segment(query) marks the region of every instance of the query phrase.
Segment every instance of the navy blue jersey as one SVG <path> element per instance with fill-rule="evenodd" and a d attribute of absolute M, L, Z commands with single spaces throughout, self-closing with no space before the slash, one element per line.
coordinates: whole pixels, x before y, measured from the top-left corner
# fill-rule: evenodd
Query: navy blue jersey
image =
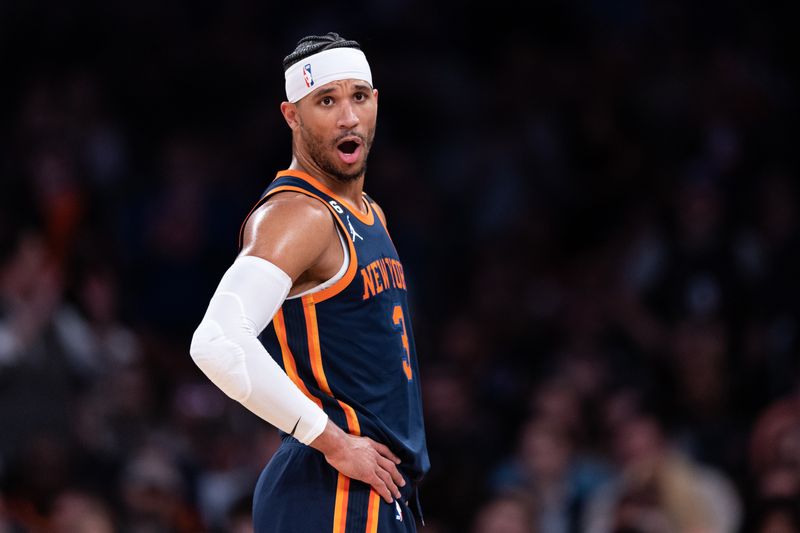
<path fill-rule="evenodd" d="M 400 471 L 414 482 L 419 481 L 429 468 L 425 439 L 418 367 L 407 299 L 407 287 L 402 264 L 386 229 L 366 193 L 363 200 L 366 216 L 311 176 L 300 170 L 280 171 L 254 209 L 278 192 L 293 191 L 318 199 L 329 209 L 346 238 L 350 253 L 350 260 L 344 277 L 328 288 L 302 297 L 287 299 L 260 338 L 266 349 L 303 393 L 319 405 L 334 423 L 351 434 L 367 436 L 388 446 L 402 461 Z"/>

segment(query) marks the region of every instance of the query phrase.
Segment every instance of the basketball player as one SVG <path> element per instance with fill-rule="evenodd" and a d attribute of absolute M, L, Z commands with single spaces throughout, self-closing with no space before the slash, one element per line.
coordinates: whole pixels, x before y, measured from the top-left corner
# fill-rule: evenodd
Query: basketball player
<path fill-rule="evenodd" d="M 378 91 L 373 88 L 370 67 L 358 44 L 331 33 L 300 39 L 296 49 L 284 59 L 286 98 L 280 109 L 292 133 L 293 155 L 289 169 L 279 172 L 246 219 L 240 235 L 241 252 L 220 283 L 193 338 L 190 352 L 197 365 L 222 391 L 282 431 L 282 445 L 261 474 L 254 493 L 254 526 L 257 533 L 362 532 L 416 531 L 408 500 L 429 466 L 425 442 L 418 371 L 403 268 L 388 233 L 382 209 L 363 192 L 366 162 L 376 128 Z"/>

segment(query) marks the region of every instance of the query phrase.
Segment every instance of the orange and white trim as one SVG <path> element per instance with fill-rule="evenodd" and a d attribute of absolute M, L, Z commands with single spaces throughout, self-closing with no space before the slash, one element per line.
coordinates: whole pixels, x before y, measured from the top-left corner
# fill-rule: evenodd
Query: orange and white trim
<path fill-rule="evenodd" d="M 303 180 L 347 207 L 361 222 L 369 226 L 373 225 L 376 217 L 373 209 L 369 201 L 363 198 L 363 204 L 367 212 L 363 214 L 360 208 L 333 191 L 317 179 L 304 171 L 296 170 L 285 170 L 277 173 L 276 178 L 285 177 L 295 177 Z M 278 188 L 270 192 L 276 191 Z"/>

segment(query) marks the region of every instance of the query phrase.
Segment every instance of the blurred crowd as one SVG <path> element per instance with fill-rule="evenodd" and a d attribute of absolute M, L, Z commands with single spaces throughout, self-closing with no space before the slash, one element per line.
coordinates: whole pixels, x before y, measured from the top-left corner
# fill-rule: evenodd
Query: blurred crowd
<path fill-rule="evenodd" d="M 470 10 L 451 0 L 434 12 L 420 1 L 384 0 L 350 6 L 276 6 L 253 1 L 183 6 L 146 0 L 110 6 L 95 1 L 68 5 L 52 1 L 0 5 L 0 247 L 0 533 L 77 532 L 250 532 L 250 500 L 256 478 L 279 444 L 278 433 L 217 390 L 188 358 L 189 340 L 220 277 L 236 255 L 238 225 L 276 172 L 290 164 L 290 136 L 277 109 L 284 87 L 280 62 L 302 35 L 335 31 L 362 42 L 381 96 L 378 130 L 365 188 L 382 206 L 409 278 L 432 468 L 419 490 L 428 533 L 800 533 L 800 193 L 793 122 L 798 84 L 791 60 L 792 17 L 736 2 L 539 2 L 522 18 L 509 1 Z"/>

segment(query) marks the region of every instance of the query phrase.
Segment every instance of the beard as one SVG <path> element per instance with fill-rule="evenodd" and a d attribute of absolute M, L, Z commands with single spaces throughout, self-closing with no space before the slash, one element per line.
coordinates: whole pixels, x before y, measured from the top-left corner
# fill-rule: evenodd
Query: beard
<path fill-rule="evenodd" d="M 301 122 L 300 133 L 301 137 L 306 146 L 311 158 L 324 172 L 333 177 L 338 181 L 345 183 L 354 181 L 364 174 L 366 170 L 369 151 L 374 137 L 375 129 L 373 128 L 369 131 L 366 137 L 357 133 L 352 132 L 348 132 L 341 135 L 335 140 L 330 145 L 334 152 L 331 156 L 331 151 L 327 148 L 324 140 L 303 127 Z M 335 152 L 340 141 L 340 139 L 351 135 L 358 136 L 362 142 L 361 148 L 364 152 L 363 160 L 361 164 L 348 172 L 338 168 Z"/>

